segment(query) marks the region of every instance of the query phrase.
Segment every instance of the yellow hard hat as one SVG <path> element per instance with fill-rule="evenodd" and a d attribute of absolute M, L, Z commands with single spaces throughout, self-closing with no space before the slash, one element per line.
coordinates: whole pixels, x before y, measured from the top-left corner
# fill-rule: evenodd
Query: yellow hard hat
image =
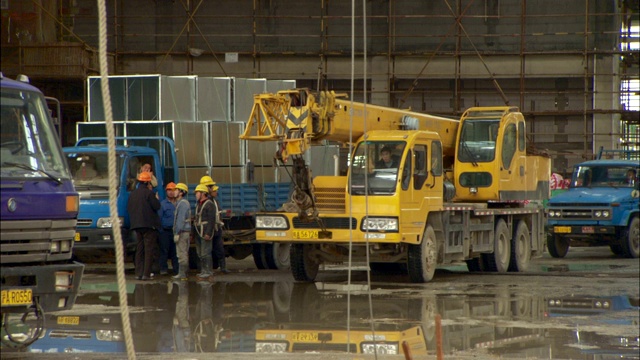
<path fill-rule="evenodd" d="M 188 186 L 186 184 L 182 183 L 179 183 L 175 185 L 175 188 L 184 191 L 186 193 L 188 193 Z"/>
<path fill-rule="evenodd" d="M 206 175 L 200 179 L 200 180 L 199 184 L 207 186 L 216 185 L 216 184 L 210 176 Z"/>
<path fill-rule="evenodd" d="M 219 187 L 217 185 L 213 185 L 210 189 L 212 191 L 218 191 Z"/>
<path fill-rule="evenodd" d="M 195 192 L 199 192 L 208 193 L 208 189 L 207 189 L 206 185 L 200 184 L 196 186 L 195 191 Z"/>

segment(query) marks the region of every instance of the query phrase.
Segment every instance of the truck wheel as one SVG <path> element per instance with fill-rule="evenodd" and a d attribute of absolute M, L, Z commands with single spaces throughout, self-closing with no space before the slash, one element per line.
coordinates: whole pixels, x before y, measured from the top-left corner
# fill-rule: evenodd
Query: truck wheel
<path fill-rule="evenodd" d="M 254 262 L 257 268 L 260 269 L 268 269 L 268 265 L 266 259 L 266 252 L 265 250 L 266 244 L 254 244 L 253 247 L 253 254 Z"/>
<path fill-rule="evenodd" d="M 511 254 L 511 237 L 506 223 L 503 219 L 499 219 L 496 225 L 494 237 L 494 252 L 491 254 L 483 254 L 486 260 L 487 270 L 495 272 L 507 272 L 509 266 Z"/>
<path fill-rule="evenodd" d="M 524 272 L 528 268 L 531 256 L 531 243 L 529 230 L 525 220 L 519 220 L 517 227 L 511 242 L 511 259 L 508 270 L 514 272 Z"/>
<path fill-rule="evenodd" d="M 639 254 L 640 234 L 640 218 L 636 215 L 631 221 L 629 225 L 625 235 L 621 241 L 621 246 L 624 256 L 628 258 L 638 258 Z"/>
<path fill-rule="evenodd" d="M 290 259 L 292 275 L 296 281 L 307 282 L 313 282 L 315 279 L 318 273 L 320 263 L 311 257 L 312 245 L 306 244 L 292 244 L 290 250 Z"/>
<path fill-rule="evenodd" d="M 431 225 L 427 225 L 423 237 L 421 244 L 416 245 L 410 244 L 408 250 L 408 272 L 410 280 L 415 283 L 422 283 L 429 282 L 433 278 L 437 264 L 437 246 L 435 232 Z"/>
<path fill-rule="evenodd" d="M 551 235 L 547 237 L 547 248 L 550 255 L 555 258 L 564 258 L 568 252 L 569 246 L 569 240 L 562 237 L 558 235 Z"/>
<path fill-rule="evenodd" d="M 290 251 L 291 243 L 279 243 L 277 242 L 272 244 L 266 244 L 265 249 L 265 258 L 269 269 L 280 270 L 286 270 L 290 268 Z"/>
<path fill-rule="evenodd" d="M 485 267 L 483 259 L 481 257 L 477 257 L 477 258 L 470 259 L 465 261 L 469 272 L 480 272 L 485 271 Z"/>
<path fill-rule="evenodd" d="M 620 243 L 616 242 L 609 245 L 610 249 L 614 255 L 624 255 L 623 248 L 622 250 L 622 246 Z"/>

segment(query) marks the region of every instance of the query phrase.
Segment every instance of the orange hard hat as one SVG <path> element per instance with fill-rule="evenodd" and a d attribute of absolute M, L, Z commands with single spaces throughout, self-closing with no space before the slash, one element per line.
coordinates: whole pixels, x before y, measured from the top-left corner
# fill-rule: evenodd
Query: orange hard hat
<path fill-rule="evenodd" d="M 172 190 L 176 189 L 176 184 L 173 182 L 171 182 L 167 184 L 165 188 L 167 190 Z"/>
<path fill-rule="evenodd" d="M 142 172 L 138 174 L 138 178 L 137 178 L 139 182 L 150 182 L 152 181 L 152 177 L 150 172 Z"/>

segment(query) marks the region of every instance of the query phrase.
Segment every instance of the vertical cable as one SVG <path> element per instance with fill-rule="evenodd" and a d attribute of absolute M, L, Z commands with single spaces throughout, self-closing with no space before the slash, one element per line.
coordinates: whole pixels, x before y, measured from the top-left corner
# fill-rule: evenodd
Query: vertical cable
<path fill-rule="evenodd" d="M 116 261 L 117 281 L 123 331 L 128 359 L 135 360 L 136 356 L 131 331 L 127 299 L 126 282 L 124 271 L 124 259 L 122 238 L 117 210 L 117 189 L 115 139 L 113 124 L 113 118 L 111 100 L 109 91 L 107 51 L 106 9 L 105 0 L 98 0 L 99 24 L 99 59 L 101 82 L 101 89 L 104 107 L 104 112 L 106 123 L 106 128 L 108 147 L 109 202 L 110 215 L 113 226 L 114 243 L 116 252 Z"/>

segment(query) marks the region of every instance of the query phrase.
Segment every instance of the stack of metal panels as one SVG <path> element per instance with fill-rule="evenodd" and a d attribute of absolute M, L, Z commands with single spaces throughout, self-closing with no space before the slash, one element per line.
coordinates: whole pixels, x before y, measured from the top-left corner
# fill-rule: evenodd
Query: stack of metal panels
<path fill-rule="evenodd" d="M 178 151 L 177 155 L 181 181 L 194 184 L 205 174 L 211 175 L 217 183 L 247 183 L 247 165 L 249 158 L 254 166 L 253 183 L 290 182 L 286 171 L 273 165 L 273 156 L 278 146 L 273 142 L 260 143 L 240 141 L 239 136 L 243 131 L 253 105 L 254 94 L 295 88 L 295 80 L 242 79 L 227 77 L 170 76 L 152 74 L 144 75 L 109 76 L 109 81 L 116 136 L 164 136 L 174 139 Z M 88 95 L 89 101 L 88 122 L 77 123 L 77 138 L 91 136 L 106 137 L 100 76 L 88 77 Z M 166 149 L 158 149 L 162 154 Z"/>

